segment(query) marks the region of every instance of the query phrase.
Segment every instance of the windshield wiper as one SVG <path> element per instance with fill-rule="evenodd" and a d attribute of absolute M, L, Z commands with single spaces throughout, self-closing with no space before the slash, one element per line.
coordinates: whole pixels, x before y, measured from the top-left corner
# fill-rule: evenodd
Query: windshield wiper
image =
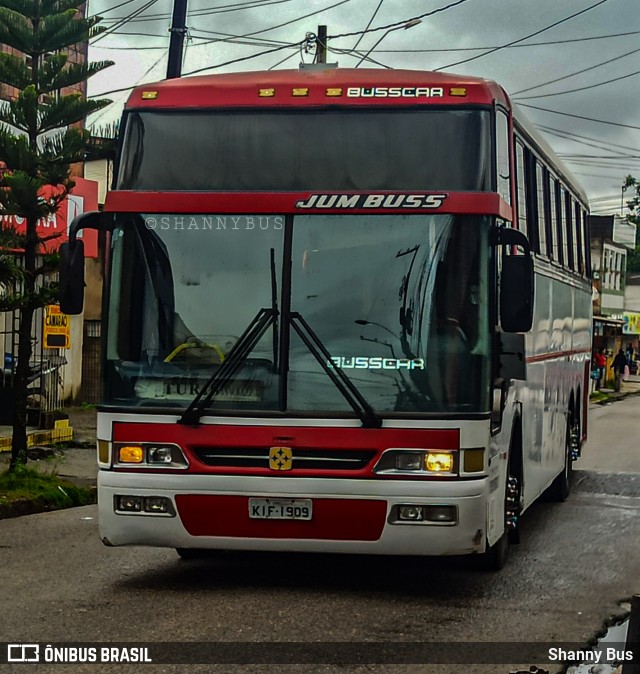
<path fill-rule="evenodd" d="M 357 388 L 340 367 L 332 365 L 331 355 L 317 335 L 304 319 L 299 312 L 291 312 L 289 316 L 289 323 L 293 328 L 310 352 L 316 359 L 325 372 L 362 422 L 364 428 L 381 428 L 382 420 Z"/>
<path fill-rule="evenodd" d="M 215 396 L 231 379 L 240 366 L 259 342 L 269 327 L 277 320 L 278 310 L 273 308 L 261 308 L 231 349 L 224 360 L 216 371 L 205 384 L 178 420 L 179 424 L 194 425 L 198 424 L 207 406 Z"/>

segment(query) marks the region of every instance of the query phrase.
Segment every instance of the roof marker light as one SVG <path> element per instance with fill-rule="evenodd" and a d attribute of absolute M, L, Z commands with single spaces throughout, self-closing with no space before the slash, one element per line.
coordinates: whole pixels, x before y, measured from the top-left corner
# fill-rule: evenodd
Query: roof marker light
<path fill-rule="evenodd" d="M 309 89 L 307 88 L 293 88 L 292 91 L 292 96 L 297 97 L 301 97 L 308 96 L 309 94 Z"/>
<path fill-rule="evenodd" d="M 258 93 L 259 97 L 271 97 L 275 96 L 275 88 L 261 88 Z"/>
<path fill-rule="evenodd" d="M 141 95 L 142 99 L 145 100 L 153 100 L 158 98 L 158 91 L 143 91 Z"/>
<path fill-rule="evenodd" d="M 466 97 L 467 95 L 467 89 L 463 87 L 451 87 L 449 93 L 452 96 Z"/>
<path fill-rule="evenodd" d="M 342 88 L 327 88 L 326 91 L 326 96 L 329 97 L 337 97 L 342 96 L 343 92 Z"/>

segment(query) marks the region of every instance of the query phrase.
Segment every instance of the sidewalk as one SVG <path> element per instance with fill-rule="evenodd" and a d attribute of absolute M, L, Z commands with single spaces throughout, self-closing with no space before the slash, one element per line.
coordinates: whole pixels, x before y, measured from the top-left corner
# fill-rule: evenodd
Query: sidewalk
<path fill-rule="evenodd" d="M 616 392 L 612 389 L 603 387 L 598 391 L 605 396 L 602 400 L 595 401 L 591 401 L 590 406 L 607 404 L 626 397 L 632 395 L 640 394 L 640 375 L 630 375 L 627 381 L 622 383 L 622 388 L 620 392 Z"/>
<path fill-rule="evenodd" d="M 28 464 L 30 468 L 35 468 L 46 473 L 55 473 L 76 483 L 84 485 L 95 485 L 97 477 L 96 446 L 96 410 L 77 407 L 71 407 L 64 410 L 69 416 L 68 427 L 42 431 L 35 429 L 29 429 L 29 447 L 40 447 L 51 448 L 55 451 L 52 456 L 36 460 L 30 460 Z M 11 427 L 0 426 L 0 471 L 7 467 L 10 461 Z M 58 443 L 64 443 L 64 447 L 56 448 Z"/>

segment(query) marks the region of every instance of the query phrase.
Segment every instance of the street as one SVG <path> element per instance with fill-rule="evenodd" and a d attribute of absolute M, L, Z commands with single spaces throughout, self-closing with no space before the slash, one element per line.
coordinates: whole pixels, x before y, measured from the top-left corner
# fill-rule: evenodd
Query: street
<path fill-rule="evenodd" d="M 512 547 L 508 565 L 500 574 L 475 571 L 469 560 L 248 554 L 236 554 L 195 561 L 181 561 L 173 550 L 104 547 L 98 539 L 95 506 L 0 521 L 0 583 L 2 588 L 1 641 L 49 644 L 64 642 L 102 643 L 117 642 L 358 642 L 387 643 L 426 641 L 449 645 L 453 652 L 462 641 L 491 643 L 512 642 L 558 642 L 584 645 L 601 630 L 609 617 L 620 612 L 619 602 L 640 589 L 640 453 L 633 430 L 640 411 L 640 396 L 591 410 L 589 446 L 576 468 L 573 494 L 565 504 L 539 502 L 521 519 L 522 543 Z M 510 665 L 387 664 L 333 665 L 146 665 L 144 671 L 241 671 L 494 672 L 510 672 Z M 90 672 L 95 664 L 50 665 L 51 671 Z M 101 665 L 101 671 L 122 672 L 137 665 Z M 31 671 L 25 664 L 6 671 Z"/>

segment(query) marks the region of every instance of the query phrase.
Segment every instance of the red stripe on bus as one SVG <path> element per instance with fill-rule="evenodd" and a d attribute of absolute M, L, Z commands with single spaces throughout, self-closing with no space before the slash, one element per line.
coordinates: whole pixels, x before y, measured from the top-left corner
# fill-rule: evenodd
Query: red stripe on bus
<path fill-rule="evenodd" d="M 590 349 L 586 349 L 568 350 L 564 351 L 541 354 L 533 356 L 526 357 L 525 361 L 528 363 L 538 362 L 557 359 L 567 357 L 588 353 L 590 353 Z"/>
<path fill-rule="evenodd" d="M 358 449 L 386 449 L 392 447 L 411 447 L 433 449 L 460 449 L 460 429 L 374 429 L 321 426 L 300 427 L 203 424 L 194 428 L 174 423 L 128 423 L 114 422 L 113 440 L 117 442 L 157 442 L 174 443 L 184 446 L 205 444 L 219 447 L 276 446 L 282 445 L 301 448 L 323 446 L 329 448 Z"/>
<path fill-rule="evenodd" d="M 208 214 L 212 215 L 253 214 L 324 213 L 328 214 L 433 213 L 446 213 L 466 215 L 495 215 L 511 221 L 512 210 L 498 194 L 486 192 L 449 193 L 439 208 L 422 207 L 410 208 L 297 208 L 296 204 L 307 200 L 320 191 L 309 191 L 293 193 L 249 192 L 218 193 L 204 192 L 152 192 L 115 190 L 108 193 L 104 211 L 152 214 Z M 378 194 L 383 195 L 418 194 L 422 195 L 441 194 L 433 191 L 400 193 L 391 191 L 381 190 L 367 193 L 330 191 L 320 193 L 330 195 Z M 162 222 L 153 221 L 151 228 L 162 231 Z M 189 223 L 185 218 L 184 229 L 188 229 Z M 213 221 L 212 229 L 218 225 Z"/>
<path fill-rule="evenodd" d="M 240 538 L 374 541 L 379 539 L 386 521 L 387 503 L 381 500 L 313 498 L 313 515 L 310 521 L 253 519 L 249 518 L 249 499 L 245 496 L 204 495 L 196 494 L 177 494 L 176 499 L 178 513 L 185 528 L 190 535 Z"/>

